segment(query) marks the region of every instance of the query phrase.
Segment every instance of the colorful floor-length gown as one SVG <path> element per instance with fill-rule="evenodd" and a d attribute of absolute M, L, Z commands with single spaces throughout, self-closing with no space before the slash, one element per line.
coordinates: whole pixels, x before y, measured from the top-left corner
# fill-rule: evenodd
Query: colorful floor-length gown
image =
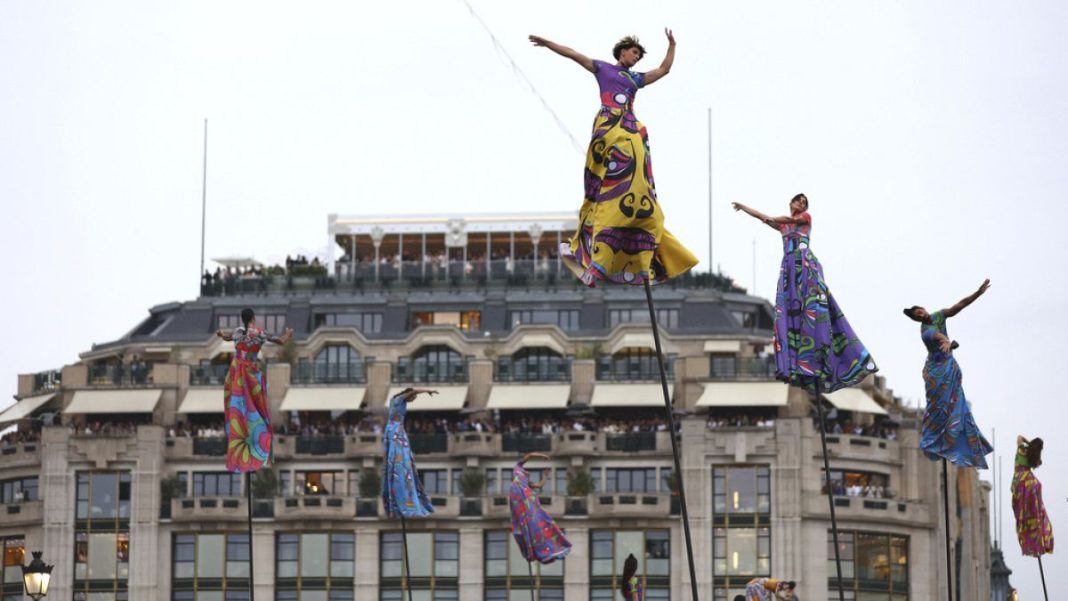
<path fill-rule="evenodd" d="M 382 486 L 382 496 L 385 509 L 388 515 L 393 518 L 401 517 L 408 518 L 428 516 L 433 513 L 433 507 L 425 492 L 416 468 L 408 437 L 404 425 L 407 405 L 406 396 L 402 393 L 395 396 L 390 400 L 388 420 L 383 436 L 384 454 Z"/>
<path fill-rule="evenodd" d="M 235 345 L 235 354 L 224 381 L 224 416 L 228 438 L 226 461 L 228 471 L 236 473 L 254 472 L 272 463 L 272 432 L 266 396 L 266 385 L 257 361 L 258 352 L 266 342 L 281 343 L 278 337 L 260 329 L 238 326 L 230 336 Z"/>
<path fill-rule="evenodd" d="M 571 551 L 571 544 L 549 514 L 542 508 L 536 492 L 530 486 L 528 474 L 520 461 L 513 469 L 513 478 L 510 486 L 509 497 L 513 535 L 522 554 L 527 560 L 547 564 L 566 556 Z"/>
<path fill-rule="evenodd" d="M 1034 475 L 1025 453 L 1026 445 L 1021 445 L 1016 454 L 1014 475 L 1012 482 L 1012 506 L 1016 521 L 1016 531 L 1023 555 L 1035 557 L 1054 552 L 1054 542 L 1051 524 L 1043 503 L 1041 484 Z"/>
<path fill-rule="evenodd" d="M 623 594 L 626 600 L 627 601 L 644 601 L 644 591 L 639 578 L 636 576 L 632 576 L 629 581 L 624 583 L 623 588 Z M 635 600 L 635 593 L 637 597 Z"/>
<path fill-rule="evenodd" d="M 697 263 L 697 258 L 663 227 L 664 217 L 656 196 L 647 131 L 636 118 L 633 109 L 635 94 L 644 84 L 645 75 L 604 61 L 594 60 L 595 74 L 599 86 L 602 105 L 595 119 L 584 172 L 584 200 L 579 215 L 579 228 L 569 243 L 561 247 L 562 258 L 583 282 L 592 287 L 598 280 L 637 285 L 666 281 L 687 271 Z"/>
<path fill-rule="evenodd" d="M 775 592 L 778 586 L 778 580 L 767 578 L 756 578 L 747 583 L 745 595 L 746 601 L 774 601 L 776 598 Z"/>
<path fill-rule="evenodd" d="M 814 393 L 825 393 L 856 385 L 878 369 L 871 355 L 854 332 L 827 286 L 821 264 L 810 248 L 811 216 L 806 212 L 799 216 L 805 223 L 780 225 L 784 251 L 777 287 L 774 328 L 775 334 L 776 378 Z"/>
<path fill-rule="evenodd" d="M 930 315 L 930 323 L 921 324 L 921 337 L 928 353 L 923 372 L 927 402 L 922 422 L 920 447 L 931 460 L 943 458 L 961 467 L 987 468 L 985 455 L 992 452 L 992 447 L 982 434 L 976 425 L 962 387 L 962 372 L 952 352 L 943 352 L 936 337 L 939 333 L 948 338 L 944 313 L 938 310 Z"/>

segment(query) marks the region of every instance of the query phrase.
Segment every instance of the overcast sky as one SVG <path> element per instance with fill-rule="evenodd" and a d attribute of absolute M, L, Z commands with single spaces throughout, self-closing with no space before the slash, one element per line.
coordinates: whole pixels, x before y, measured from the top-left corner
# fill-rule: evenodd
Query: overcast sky
<path fill-rule="evenodd" d="M 895 391 L 913 404 L 923 399 L 923 349 L 916 325 L 900 315 L 904 305 L 948 306 L 991 277 L 991 292 L 948 324 L 978 424 L 988 433 L 997 426 L 1007 484 L 1011 474 L 1011 440 L 1018 433 L 1047 438 L 1046 466 L 1038 471 L 1055 529 L 1068 537 L 1066 442 L 1056 434 L 1065 421 L 1059 321 L 1068 289 L 1062 264 L 1068 153 L 1068 2 L 1002 2 L 590 2 L 471 2 L 579 144 L 584 144 L 599 100 L 593 76 L 548 50 L 529 46 L 525 36 L 534 32 L 604 60 L 620 35 L 638 34 L 650 52 L 637 70 L 655 68 L 666 48 L 662 27 L 674 27 L 679 49 L 672 74 L 639 93 L 636 112 L 650 132 L 658 192 L 670 229 L 707 264 L 708 107 L 712 109 L 714 264 L 758 294 L 771 297 L 782 250 L 777 234 L 728 208 L 735 199 L 770 213 L 785 213 L 791 195 L 804 191 L 812 201 L 813 244 L 834 293 Z M 207 255 L 247 254 L 270 262 L 296 252 L 325 254 L 327 214 L 576 210 L 581 202 L 583 157 L 460 0 L 384 2 L 64 2 L 9 0 L 0 4 L 0 192 L 8 227 L 0 240 L 8 343 L 0 348 L 0 375 L 14 394 L 17 374 L 61 367 L 94 343 L 122 337 L 155 304 L 197 296 L 203 119 L 209 122 Z M 1024 599 L 1040 596 L 1036 562 L 1021 558 L 1007 513 L 1004 546 Z M 1063 553 L 1046 561 L 1050 587 L 1068 588 Z"/>

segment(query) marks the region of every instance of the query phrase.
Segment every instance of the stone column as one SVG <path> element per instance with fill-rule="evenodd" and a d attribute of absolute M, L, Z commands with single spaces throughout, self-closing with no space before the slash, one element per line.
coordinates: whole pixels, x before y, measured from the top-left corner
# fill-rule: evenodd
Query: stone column
<path fill-rule="evenodd" d="M 585 527 L 573 527 L 564 522 L 560 524 L 566 531 L 567 538 L 573 542 L 572 549 L 567 558 L 564 565 L 565 570 L 564 587 L 564 601 L 589 601 L 589 564 L 590 560 L 589 551 L 589 529 Z"/>
<path fill-rule="evenodd" d="M 484 580 L 483 576 L 484 558 L 484 548 L 483 529 L 476 527 L 460 528 L 459 537 L 459 548 L 463 550 L 459 558 L 459 575 L 458 582 L 460 599 L 482 599 L 484 595 Z"/>
<path fill-rule="evenodd" d="M 375 527 L 361 524 L 356 527 L 356 552 L 355 585 L 354 595 L 356 599 L 368 599 L 373 600 L 379 598 L 379 555 L 380 551 L 379 530 Z"/>
<path fill-rule="evenodd" d="M 73 578 L 75 499 L 75 479 L 68 463 L 68 430 L 63 427 L 43 427 L 41 443 L 42 473 L 39 483 L 40 493 L 43 502 L 45 519 L 43 529 L 43 558 L 54 564 L 49 589 L 50 597 L 57 599 L 71 599 Z"/>
<path fill-rule="evenodd" d="M 134 450 L 134 466 L 132 471 L 131 510 L 129 537 L 129 598 L 134 599 L 156 599 L 166 601 L 167 595 L 160 596 L 159 552 L 162 542 L 159 535 L 159 515 L 161 499 L 160 483 L 163 460 L 164 429 L 159 426 L 138 426 Z"/>

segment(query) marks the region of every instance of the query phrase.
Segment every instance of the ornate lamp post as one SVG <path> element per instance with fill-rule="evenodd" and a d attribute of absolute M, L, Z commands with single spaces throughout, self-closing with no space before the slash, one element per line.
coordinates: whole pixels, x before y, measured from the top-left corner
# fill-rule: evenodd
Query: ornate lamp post
<path fill-rule="evenodd" d="M 22 566 L 23 575 L 25 590 L 27 595 L 36 601 L 38 601 L 47 595 L 52 565 L 47 565 L 41 560 L 42 551 L 35 551 L 31 553 L 33 558 L 28 566 Z"/>

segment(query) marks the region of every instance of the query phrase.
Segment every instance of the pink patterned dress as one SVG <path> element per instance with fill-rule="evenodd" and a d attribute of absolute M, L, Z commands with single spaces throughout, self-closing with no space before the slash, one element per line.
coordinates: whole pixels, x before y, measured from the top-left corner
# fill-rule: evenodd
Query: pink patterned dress
<path fill-rule="evenodd" d="M 236 350 L 224 383 L 224 410 L 228 441 L 226 460 L 228 471 L 237 473 L 254 472 L 272 463 L 272 431 L 266 397 L 266 386 L 257 361 L 258 352 L 266 342 L 280 343 L 279 337 L 259 329 L 238 327 L 231 334 Z"/>
<path fill-rule="evenodd" d="M 527 560 L 547 564 L 564 557 L 571 551 L 571 545 L 553 519 L 541 506 L 537 495 L 530 486 L 528 474 L 520 461 L 513 469 L 513 478 L 510 488 L 509 500 L 513 534 L 521 552 Z"/>
<path fill-rule="evenodd" d="M 1016 455 L 1014 476 L 1012 482 L 1012 505 L 1016 521 L 1016 531 L 1023 555 L 1036 557 L 1053 552 L 1054 544 L 1051 524 L 1045 509 L 1042 497 L 1041 484 L 1034 475 L 1025 454 L 1026 446 L 1021 444 Z"/>

